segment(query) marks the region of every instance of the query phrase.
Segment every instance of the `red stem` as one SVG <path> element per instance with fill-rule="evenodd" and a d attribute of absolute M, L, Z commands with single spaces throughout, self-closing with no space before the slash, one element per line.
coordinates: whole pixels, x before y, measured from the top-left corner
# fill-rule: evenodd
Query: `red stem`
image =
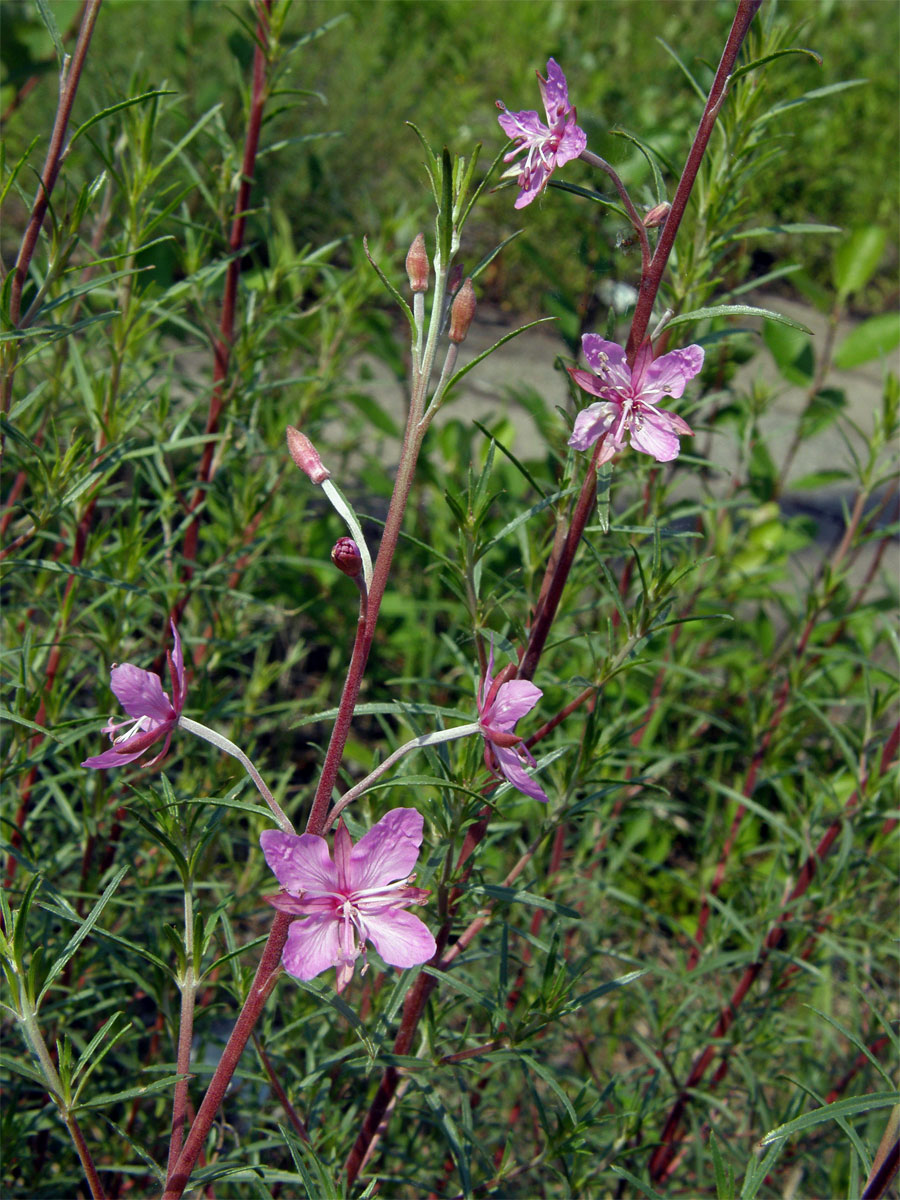
<path fill-rule="evenodd" d="M 720 109 L 725 96 L 729 79 L 752 21 L 763 0 L 739 0 L 735 17 L 691 148 L 647 272 L 642 277 L 627 347 L 629 363 L 645 338 L 653 307 L 672 248 Z"/>
<path fill-rule="evenodd" d="M 240 183 L 236 200 L 229 242 L 231 257 L 227 268 L 218 338 L 214 347 L 213 385 L 205 429 L 208 439 L 204 446 L 197 478 L 197 486 L 187 509 L 193 513 L 200 504 L 212 475 L 212 465 L 216 441 L 215 437 L 225 403 L 225 381 L 228 373 L 233 345 L 238 281 L 241 267 L 240 254 L 243 244 L 264 108 L 267 98 L 267 59 L 269 47 L 269 17 L 272 0 L 257 0 L 257 21 L 252 90 L 244 148 Z M 185 535 L 184 555 L 190 565 L 196 558 L 199 534 L 199 514 L 191 522 Z M 187 579 L 193 573 L 188 564 Z M 179 617 L 184 606 L 183 601 L 178 610 Z"/>
<path fill-rule="evenodd" d="M 785 927 L 796 901 L 805 894 L 820 864 L 824 861 L 843 826 L 859 804 L 860 792 L 855 791 L 838 817 L 832 822 L 813 853 L 809 855 L 799 873 L 797 881 L 765 939 L 758 959 L 746 969 L 727 1004 L 720 1013 L 709 1044 L 695 1060 L 687 1079 L 669 1114 L 658 1146 L 650 1160 L 650 1178 L 653 1183 L 659 1183 L 668 1176 L 679 1147 L 678 1132 L 685 1111 L 692 1097 L 692 1092 L 701 1081 L 714 1057 L 722 1049 L 718 1044 L 728 1031 L 744 998 L 760 974 L 772 951 L 780 947 L 786 939 Z M 900 745 L 900 723 L 892 731 L 881 756 L 880 774 L 886 773 Z"/>
<path fill-rule="evenodd" d="M 269 937 L 262 954 L 250 991 L 229 1038 L 181 1152 L 166 1184 L 163 1200 L 179 1200 L 187 1184 L 192 1170 L 248 1040 L 280 973 L 280 959 L 292 918 L 290 914 L 276 912 Z"/>

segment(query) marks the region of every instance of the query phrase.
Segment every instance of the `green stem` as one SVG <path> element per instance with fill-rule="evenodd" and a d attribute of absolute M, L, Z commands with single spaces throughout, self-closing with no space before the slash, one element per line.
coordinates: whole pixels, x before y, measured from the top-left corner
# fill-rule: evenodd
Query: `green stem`
<path fill-rule="evenodd" d="M 171 1178 L 182 1147 L 188 1107 L 188 1089 L 196 991 L 196 981 L 194 969 L 194 932 L 193 899 L 191 889 L 187 887 L 184 894 L 185 952 L 185 973 L 179 984 L 181 993 L 181 1005 L 176 1070 L 183 1077 L 176 1081 L 173 1098 L 172 1123 L 167 1165 L 167 1179 Z"/>
<path fill-rule="evenodd" d="M 238 746 L 222 735 L 206 726 L 182 716 L 177 720 L 180 727 L 210 743 L 239 761 L 250 777 L 272 812 L 280 828 L 285 832 L 294 833 L 294 827 L 275 799 L 250 760 Z"/>

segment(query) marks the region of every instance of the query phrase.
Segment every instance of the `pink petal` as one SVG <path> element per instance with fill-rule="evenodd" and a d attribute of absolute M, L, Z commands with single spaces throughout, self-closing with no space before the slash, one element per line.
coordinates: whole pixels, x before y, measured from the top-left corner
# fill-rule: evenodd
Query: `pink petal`
<path fill-rule="evenodd" d="M 506 110 L 498 116 L 498 121 L 504 131 L 511 140 L 523 140 L 528 145 L 541 141 L 550 136 L 550 130 L 542 122 L 537 112 L 530 110 L 525 110 L 513 113 Z"/>
<path fill-rule="evenodd" d="M 397 808 L 390 811 L 366 833 L 354 847 L 351 856 L 351 871 L 354 890 L 360 891 L 384 886 L 406 878 L 415 866 L 422 840 L 424 821 L 422 815 L 413 808 Z"/>
<path fill-rule="evenodd" d="M 633 425 L 630 432 L 630 440 L 632 447 L 655 458 L 659 462 L 668 462 L 676 458 L 680 450 L 680 444 L 677 436 L 669 430 L 667 420 L 659 421 L 648 416 L 645 409 L 644 421 L 640 430 Z"/>
<path fill-rule="evenodd" d="M 80 765 L 87 768 L 96 769 L 109 769 L 123 766 L 141 757 L 147 747 L 142 747 L 131 753 L 119 753 L 113 748 L 107 750 L 99 755 L 93 756 L 83 761 Z"/>
<path fill-rule="evenodd" d="M 323 971 L 341 962 L 340 931 L 341 921 L 330 915 L 322 915 L 295 921 L 290 925 L 282 958 L 282 964 L 288 973 L 304 981 L 312 979 Z"/>
<path fill-rule="evenodd" d="M 656 410 L 667 419 L 672 432 L 682 436 L 694 436 L 694 431 L 683 418 L 671 411 L 660 408 Z"/>
<path fill-rule="evenodd" d="M 181 639 L 174 622 L 170 620 L 171 630 L 173 635 L 174 647 L 170 662 L 170 670 L 172 674 L 173 706 L 180 715 L 183 708 L 185 696 L 184 675 L 184 663 Z"/>
<path fill-rule="evenodd" d="M 528 680 L 513 680 L 500 685 L 489 714 L 485 714 L 485 720 L 503 731 L 511 730 L 517 721 L 531 711 L 542 697 L 543 692 Z"/>
<path fill-rule="evenodd" d="M 508 749 L 495 747 L 495 752 L 501 773 L 517 790 L 530 797 L 549 804 L 549 798 L 537 781 L 533 779 L 527 774 L 515 749 Z"/>
<path fill-rule="evenodd" d="M 331 892 L 337 889 L 337 873 L 329 854 L 327 843 L 324 838 L 309 834 L 295 835 L 276 830 L 266 830 L 260 836 L 260 841 L 267 863 L 284 889 L 297 895 L 306 891 Z"/>
<path fill-rule="evenodd" d="M 697 345 L 689 346 L 663 355 L 653 361 L 647 369 L 642 382 L 641 393 L 651 400 L 656 396 L 668 395 L 674 398 L 680 398 L 688 381 L 698 374 L 702 367 L 704 359 L 704 349 Z"/>
<path fill-rule="evenodd" d="M 585 334 L 582 338 L 582 350 L 587 361 L 601 377 L 603 382 L 620 388 L 631 389 L 632 373 L 627 363 L 625 350 L 622 346 L 604 339 L 595 334 Z"/>
<path fill-rule="evenodd" d="M 542 164 L 538 164 L 533 168 L 526 181 L 524 175 L 520 177 L 519 183 L 521 190 L 514 204 L 514 208 L 519 209 L 524 207 L 531 203 L 544 188 L 552 173 L 552 167 Z"/>
<path fill-rule="evenodd" d="M 127 713 L 134 718 L 148 716 L 161 723 L 169 721 L 176 715 L 170 702 L 163 690 L 159 676 L 129 663 L 112 667 L 110 682 L 111 689 Z"/>
<path fill-rule="evenodd" d="M 555 165 L 559 167 L 580 156 L 587 146 L 586 134 L 573 120 L 567 124 L 563 135 L 558 144 L 555 157 Z"/>
<path fill-rule="evenodd" d="M 366 915 L 365 922 L 367 936 L 385 962 L 396 967 L 405 968 L 427 961 L 436 953 L 436 943 L 431 933 L 420 919 L 407 911 L 399 908 L 389 908 L 376 915 Z"/>
<path fill-rule="evenodd" d="M 542 78 L 539 72 L 537 73 L 542 100 L 551 126 L 569 109 L 569 101 L 567 83 L 564 73 L 552 57 L 547 62 L 547 79 Z"/>
<path fill-rule="evenodd" d="M 578 387 L 592 395 L 608 400 L 619 401 L 619 395 L 615 388 L 609 385 L 593 372 L 571 367 L 566 369 Z"/>
<path fill-rule="evenodd" d="M 597 441 L 600 436 L 608 431 L 614 423 L 618 413 L 618 407 L 608 402 L 592 404 L 577 415 L 568 444 L 579 451 L 585 451 Z"/>

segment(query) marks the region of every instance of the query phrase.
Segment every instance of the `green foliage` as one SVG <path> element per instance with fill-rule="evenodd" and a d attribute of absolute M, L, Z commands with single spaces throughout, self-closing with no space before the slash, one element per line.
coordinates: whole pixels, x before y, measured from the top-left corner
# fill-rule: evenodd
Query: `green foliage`
<path fill-rule="evenodd" d="M 708 365 L 681 404 L 697 435 L 670 466 L 628 452 L 608 466 L 536 678 L 544 694 L 523 735 L 569 711 L 532 749 L 551 805 L 539 806 L 487 774 L 480 737 L 425 746 L 399 763 L 345 811 L 355 837 L 393 805 L 415 805 L 427 820 L 416 884 L 432 889 L 424 919 L 449 926 L 444 959 L 421 970 L 434 987 L 409 1053 L 394 1046 L 415 971 L 387 969 L 377 957 L 340 997 L 329 977 L 277 981 L 192 1180 L 227 1196 L 662 1195 L 648 1164 L 699 1055 L 715 1051 L 684 1112 L 685 1153 L 668 1188 L 716 1197 L 860 1194 L 895 1091 L 895 802 L 886 747 L 896 715 L 892 479 L 900 386 L 885 368 L 881 406 L 863 428 L 837 368 L 888 363 L 900 339 L 896 318 L 876 314 L 837 337 L 845 307 L 878 294 L 891 253 L 878 189 L 852 168 L 884 135 L 870 108 L 886 69 L 865 29 L 869 8 L 854 4 L 810 11 L 802 39 L 772 4 L 735 78 L 669 276 L 670 336 L 701 339 Z M 500 60 L 494 5 L 363 3 L 274 5 L 266 115 L 242 246 L 230 244 L 256 40 L 248 11 L 185 2 L 169 9 L 105 1 L 75 113 L 72 142 L 14 322 L 6 283 L 0 353 L 13 386 L 4 435 L 4 852 L 4 1195 L 39 1199 L 88 1193 L 70 1132 L 78 1119 L 109 1194 L 155 1194 L 163 1181 L 185 995 L 195 1004 L 189 1099 L 196 1109 L 251 982 L 272 915 L 262 898 L 275 887 L 257 840 L 271 822 L 232 760 L 178 730 L 162 769 L 89 773 L 79 763 L 100 748 L 113 662 L 162 670 L 175 611 L 188 663 L 187 710 L 241 745 L 299 828 L 310 805 L 356 627 L 359 593 L 328 559 L 343 524 L 284 452 L 285 425 L 306 431 L 378 545 L 403 421 L 374 374 L 405 386 L 410 308 L 402 259 L 426 211 L 444 262 L 474 263 L 482 295 L 534 310 L 549 279 L 567 350 L 600 310 L 596 273 L 634 280 L 635 262 L 614 247 L 619 217 L 578 198 L 583 164 L 527 216 L 526 237 L 510 241 L 511 192 L 492 193 L 499 142 L 490 103 L 536 104 L 531 71 L 551 52 L 565 64 L 589 137 L 649 204 L 673 184 L 684 155 L 730 5 L 589 4 L 506 3 Z M 511 390 L 474 421 L 443 411 L 428 432 L 337 789 L 345 791 L 409 738 L 472 719 L 490 640 L 500 669 L 522 646 L 584 477 L 585 461 L 565 444 L 575 409 L 561 377 L 557 394 Z M 15 261 L 54 101 L 53 20 L 63 36 L 78 7 L 3 5 L 7 88 L 22 86 L 15 58 L 45 80 L 12 116 L 4 167 L 4 262 Z M 788 278 L 803 242 L 829 335 L 811 340 L 802 323 L 773 312 L 755 337 L 759 306 L 742 302 L 757 246 L 770 252 L 769 279 Z M 344 1166 L 385 1070 L 400 1081 L 395 1107 L 359 1180 L 348 1186 Z M 873 86 L 842 89 L 803 48 L 808 40 L 828 60 L 864 48 Z M 227 371 L 217 376 L 224 289 L 237 254 L 241 268 Z M 823 166 L 795 152 L 851 112 L 859 121 Z M 463 346 L 446 382 L 458 394 L 486 356 Z M 716 1026 L 748 972 L 753 978 L 726 1029 Z M 799 475 L 795 459 L 829 437 L 814 469 Z M 516 425 L 527 411 L 540 437 L 527 443 Z M 777 403 L 789 386 L 800 394 L 785 418 Z M 853 177 L 858 214 L 838 186 Z M 614 140 L 613 122 L 641 131 Z"/>

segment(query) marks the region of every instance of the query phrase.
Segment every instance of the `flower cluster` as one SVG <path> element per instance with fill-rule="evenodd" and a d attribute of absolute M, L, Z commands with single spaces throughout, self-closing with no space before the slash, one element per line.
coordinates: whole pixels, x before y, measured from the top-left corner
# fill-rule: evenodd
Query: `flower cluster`
<path fill-rule="evenodd" d="M 586 135 L 576 122 L 576 109 L 569 104 L 567 81 L 562 71 L 554 59 L 550 58 L 547 64 L 547 79 L 537 74 L 547 120 L 546 126 L 534 110 L 510 112 L 499 99 L 496 105 L 503 110 L 498 120 L 503 131 L 518 145 L 504 157 L 504 162 L 513 162 L 523 150 L 527 152 L 523 160 L 507 170 L 506 175 L 517 176 L 520 191 L 514 205 L 518 209 L 528 205 L 545 187 L 555 169 L 576 158 L 586 149 Z"/>
<path fill-rule="evenodd" d="M 333 862 L 325 838 L 309 834 L 297 836 L 274 830 L 264 831 L 259 839 L 267 862 L 285 891 L 265 897 L 277 909 L 306 919 L 291 923 L 282 959 L 285 969 L 300 980 L 309 980 L 332 966 L 337 970 L 336 988 L 339 993 L 352 978 L 356 958 L 365 955 L 365 942 L 371 940 L 384 962 L 404 969 L 429 960 L 436 951 L 435 941 L 427 927 L 405 908 L 425 902 L 429 892 L 410 885 L 423 834 L 423 817 L 416 809 L 394 808 L 378 821 L 354 846 L 342 820 L 334 838 Z"/>
<path fill-rule="evenodd" d="M 511 680 L 503 682 L 503 672 L 495 679 L 493 675 L 494 657 L 492 644 L 486 675 L 478 697 L 479 724 L 485 740 L 485 761 L 489 770 L 502 774 L 511 784 L 525 795 L 543 802 L 548 802 L 548 797 L 538 782 L 526 773 L 522 762 L 534 766 L 535 760 L 523 743 L 521 736 L 512 732 L 515 724 L 535 706 L 544 693 L 528 680 Z"/>
<path fill-rule="evenodd" d="M 141 757 L 149 747 L 165 738 L 163 747 L 147 765 L 153 765 L 165 755 L 184 707 L 185 695 L 184 666 L 181 640 L 175 625 L 171 622 L 175 650 L 166 653 L 172 685 L 172 700 L 164 693 L 160 676 L 129 663 L 112 666 L 109 686 L 131 720 L 119 722 L 110 721 L 103 729 L 113 743 L 113 747 L 80 763 L 84 767 L 98 769 L 120 767 Z M 130 724 L 128 732 L 117 735 L 116 731 Z"/>
<path fill-rule="evenodd" d="M 705 359 L 701 346 L 693 345 L 654 358 L 651 342 L 646 340 L 637 353 L 633 367 L 628 366 L 623 347 L 588 333 L 582 340 L 584 354 L 593 372 L 569 367 L 569 373 L 580 388 L 602 399 L 578 413 L 569 445 L 583 452 L 602 438 L 606 439 L 597 459 L 598 464 L 608 461 L 623 447 L 626 434 L 633 448 L 664 463 L 676 458 L 680 449 L 679 437 L 694 433 L 679 415 L 657 406 L 662 396 L 681 397 L 687 382 L 699 373 Z"/>

